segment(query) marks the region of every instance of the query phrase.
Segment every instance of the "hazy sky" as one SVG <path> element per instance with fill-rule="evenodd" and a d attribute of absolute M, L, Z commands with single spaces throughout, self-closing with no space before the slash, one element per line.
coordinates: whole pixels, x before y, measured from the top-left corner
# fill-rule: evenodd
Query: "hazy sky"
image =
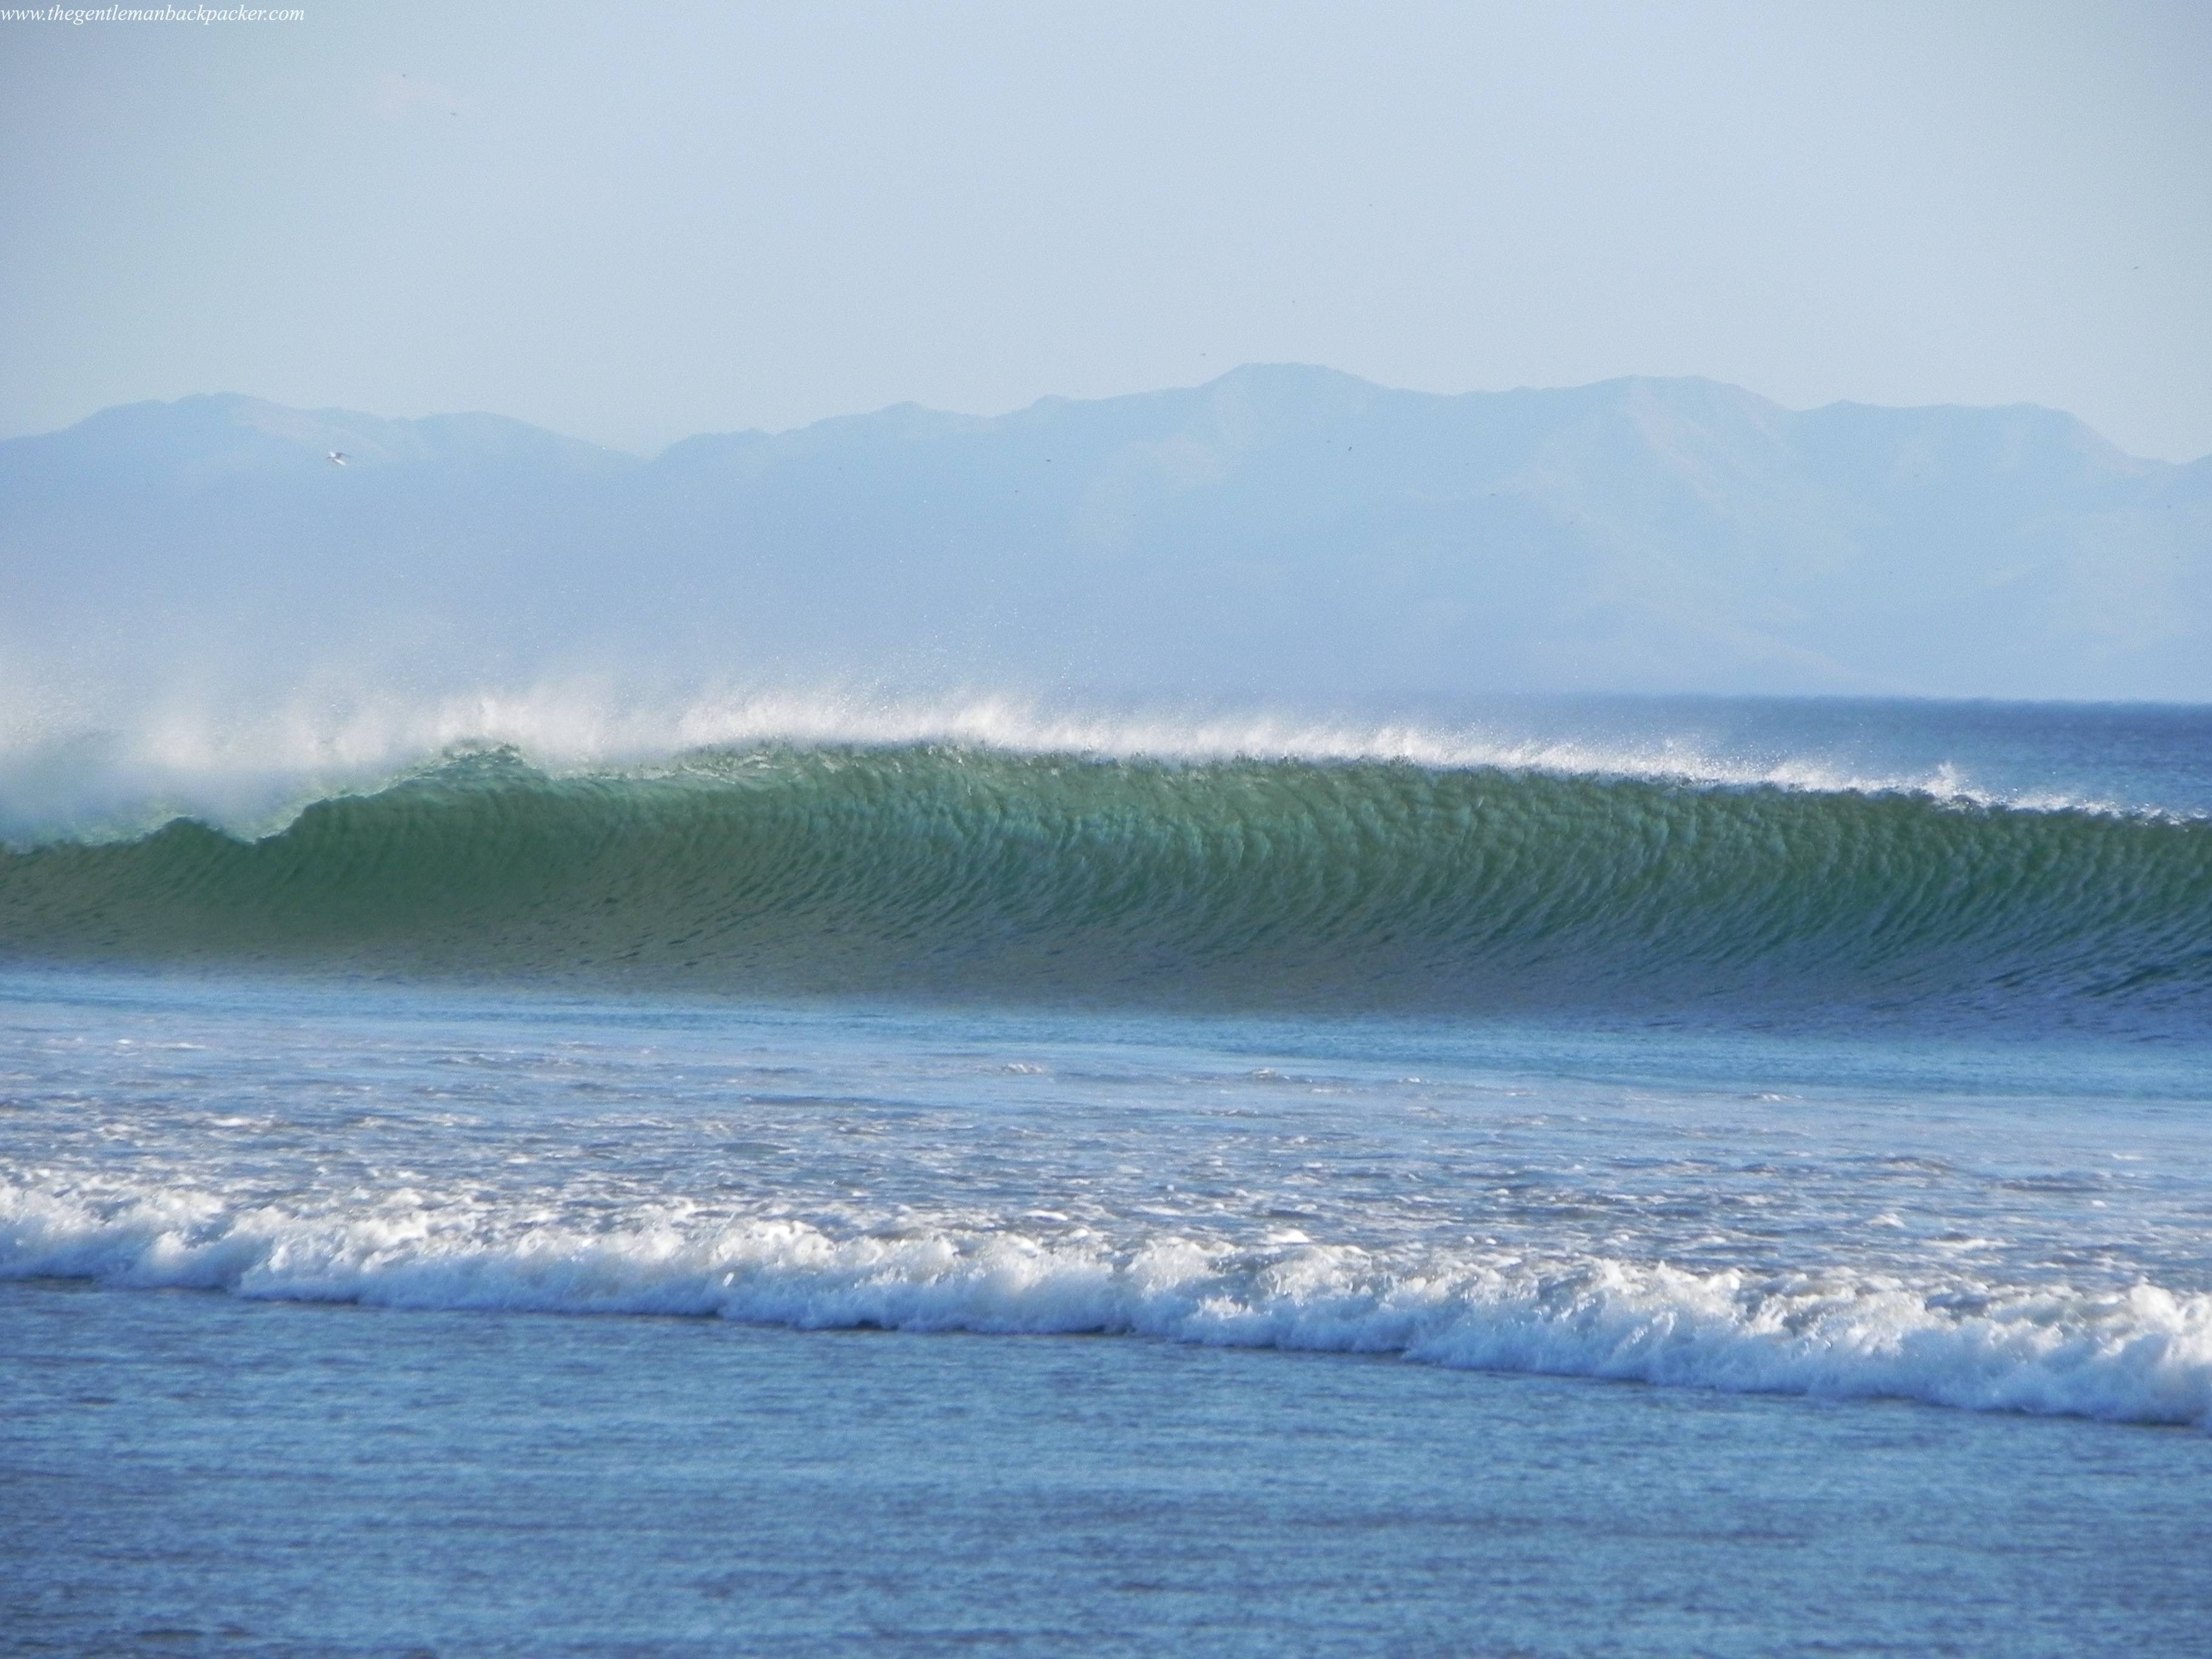
<path fill-rule="evenodd" d="M 636 450 L 696 430 L 784 426 L 908 399 L 973 412 L 1197 381 L 1245 360 L 1320 362 L 1395 385 L 1444 391 L 1581 382 L 1623 374 L 1706 374 L 1790 404 L 2034 401 L 2070 409 L 2136 453 L 2185 459 L 2212 449 L 2212 5 L 2179 3 L 1746 5 L 348 4 L 308 0 L 304 23 L 0 23 L 0 434 L 51 428 L 113 403 L 219 389 L 396 415 L 485 408 Z"/>

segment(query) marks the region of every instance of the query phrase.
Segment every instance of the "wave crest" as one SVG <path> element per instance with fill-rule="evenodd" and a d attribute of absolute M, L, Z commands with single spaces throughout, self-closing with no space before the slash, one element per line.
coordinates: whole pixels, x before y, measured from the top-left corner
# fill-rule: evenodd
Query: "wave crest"
<path fill-rule="evenodd" d="M 1561 736 L 1510 720 L 1452 722 L 1177 709 L 1082 714 L 1003 695 L 919 697 L 851 691 L 725 694 L 665 703 L 627 702 L 590 682 L 418 701 L 333 696 L 230 715 L 182 703 L 104 725 L 0 704 L 0 843 L 22 849 L 47 842 L 129 839 L 181 816 L 247 837 L 276 833 L 315 800 L 381 789 L 459 754 L 510 750 L 554 776 L 647 769 L 690 753 L 771 747 L 896 749 L 930 744 L 1017 756 L 1176 763 L 1400 763 L 1440 770 L 1484 769 L 1737 787 L 1764 786 L 1820 793 L 1911 793 L 1960 804 L 2145 816 L 2189 816 L 2081 790 L 1995 785 L 1952 762 L 1884 766 L 1855 763 L 1821 751 L 1736 744 L 1669 733 Z"/>
<path fill-rule="evenodd" d="M 1721 1022 L 1915 1020 L 2200 1039 L 2212 1030 L 2212 823 L 1968 806 L 1924 799 L 1361 762 L 1129 763 L 921 744 L 900 749 L 769 748 L 701 753 L 640 773 L 551 775 L 507 753 L 462 758 L 377 793 L 318 801 L 279 834 L 250 842 L 185 821 L 134 841 L 0 854 L 0 951 L 15 959 L 222 962 L 380 973 L 483 974 L 768 994 L 1042 998 L 1142 1005 L 1670 1012 Z"/>

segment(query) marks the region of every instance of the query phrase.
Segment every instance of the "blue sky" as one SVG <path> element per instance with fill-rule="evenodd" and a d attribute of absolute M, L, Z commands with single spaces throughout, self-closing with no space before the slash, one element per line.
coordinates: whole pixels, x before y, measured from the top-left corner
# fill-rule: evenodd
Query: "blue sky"
<path fill-rule="evenodd" d="M 783 426 L 908 399 L 974 412 L 1197 381 L 1245 360 L 1320 362 L 1392 384 L 1443 391 L 1575 383 L 1626 374 L 1707 374 L 1790 404 L 2034 401 L 2073 410 L 2134 453 L 2185 459 L 2212 450 L 2212 7 L 2185 4 L 1759 6 L 350 5 L 307 0 L 305 22 L 210 25 L 0 23 L 0 434 L 52 428 L 112 403 L 221 389 L 392 415 L 485 408 L 640 451 L 696 430 Z"/>

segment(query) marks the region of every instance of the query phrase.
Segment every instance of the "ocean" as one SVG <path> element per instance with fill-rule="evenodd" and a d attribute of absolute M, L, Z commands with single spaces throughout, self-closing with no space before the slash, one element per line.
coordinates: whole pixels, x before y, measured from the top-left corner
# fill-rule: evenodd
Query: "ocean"
<path fill-rule="evenodd" d="M 52 1653 L 2199 1653 L 2212 1607 L 2212 709 L 1833 701 L 1538 700 L 1344 716 L 754 698 L 643 711 L 544 696 L 8 738 L 0 785 L 0 1645 Z"/>

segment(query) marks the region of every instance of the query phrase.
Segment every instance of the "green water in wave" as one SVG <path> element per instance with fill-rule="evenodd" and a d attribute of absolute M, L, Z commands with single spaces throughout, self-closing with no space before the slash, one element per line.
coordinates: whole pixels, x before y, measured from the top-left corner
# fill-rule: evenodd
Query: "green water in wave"
<path fill-rule="evenodd" d="M 182 820 L 136 842 L 0 854 L 0 952 L 13 960 L 204 962 L 674 984 L 761 994 L 842 993 L 1210 1006 L 1528 1011 L 1790 1024 L 1887 1020 L 2201 1039 L 2212 1030 L 2212 823 L 1956 805 L 1908 794 L 1832 793 L 1377 763 L 1105 762 L 918 745 L 707 755 L 652 774 L 550 777 L 507 755 L 460 759 L 374 794 L 318 802 L 281 833 L 250 843 Z"/>

